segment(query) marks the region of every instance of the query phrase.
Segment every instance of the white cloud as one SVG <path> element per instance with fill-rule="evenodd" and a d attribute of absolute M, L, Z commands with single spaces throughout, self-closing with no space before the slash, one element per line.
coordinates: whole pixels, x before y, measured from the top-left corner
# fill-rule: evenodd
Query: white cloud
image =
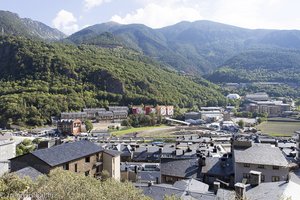
<path fill-rule="evenodd" d="M 158 28 L 176 23 L 177 22 L 185 20 L 186 21 L 192 21 L 199 20 L 203 18 L 198 11 L 194 8 L 186 6 L 176 6 L 176 3 L 181 0 L 173 0 L 171 1 L 163 1 L 163 3 L 148 3 L 144 8 L 140 8 L 136 10 L 132 13 L 127 14 L 123 17 L 118 15 L 114 15 L 111 20 L 122 24 L 137 23 L 142 23 L 153 28 Z"/>
<path fill-rule="evenodd" d="M 132 23 L 142 23 L 155 28 L 173 24 L 183 20 L 192 21 L 203 19 L 215 21 L 223 23 L 230 24 L 247 28 L 267 28 L 290 29 L 300 29 L 300 14 L 299 10 L 300 4 L 300 0 L 219 0 L 142 0 L 132 0 L 139 8 L 123 15 L 114 15 L 110 20 L 125 24 Z"/>
<path fill-rule="evenodd" d="M 111 1 L 112 0 L 84 0 L 84 6 L 86 10 L 89 10 L 95 7 L 97 7 L 103 4 L 103 3 L 107 3 Z"/>
<path fill-rule="evenodd" d="M 57 14 L 56 16 L 52 21 L 53 26 L 59 30 L 65 33 L 66 34 L 71 34 L 78 30 L 79 28 L 78 23 L 77 25 L 77 20 L 76 18 L 72 13 L 65 10 L 60 10 Z"/>

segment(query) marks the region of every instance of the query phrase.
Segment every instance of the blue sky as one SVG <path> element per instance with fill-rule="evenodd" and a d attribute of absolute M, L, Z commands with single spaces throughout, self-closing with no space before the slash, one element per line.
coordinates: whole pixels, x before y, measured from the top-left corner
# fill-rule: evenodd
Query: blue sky
<path fill-rule="evenodd" d="M 204 20 L 210 20 L 247 28 L 263 28 L 286 29 L 300 29 L 300 1 L 298 0 L 0 0 L 0 9 L 18 13 L 21 17 L 25 17 L 40 21 L 50 26 L 59 29 L 68 35 L 87 26 L 110 21 L 115 21 L 123 24 L 134 23 L 141 23 L 154 28 L 159 28 L 164 26 L 171 25 L 184 20 L 189 21 Z"/>

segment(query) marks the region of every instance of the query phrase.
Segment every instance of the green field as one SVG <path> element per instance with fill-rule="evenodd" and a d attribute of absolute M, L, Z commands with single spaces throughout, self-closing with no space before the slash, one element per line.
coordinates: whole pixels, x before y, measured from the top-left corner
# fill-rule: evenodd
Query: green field
<path fill-rule="evenodd" d="M 272 136 L 276 136 L 280 137 L 285 136 L 291 136 L 295 133 L 293 132 L 300 130 L 300 122 L 280 122 L 270 121 L 268 122 L 264 122 L 260 124 L 257 126 L 257 130 L 261 130 L 262 133 L 264 133 L 268 134 Z"/>
<path fill-rule="evenodd" d="M 125 129 L 117 131 L 115 131 L 111 132 L 111 134 L 116 136 L 120 136 L 132 133 L 140 132 L 149 130 L 154 129 L 152 130 L 159 129 L 160 129 L 164 127 L 168 127 L 165 125 L 161 125 L 159 126 L 151 126 L 143 127 L 133 128 Z"/>

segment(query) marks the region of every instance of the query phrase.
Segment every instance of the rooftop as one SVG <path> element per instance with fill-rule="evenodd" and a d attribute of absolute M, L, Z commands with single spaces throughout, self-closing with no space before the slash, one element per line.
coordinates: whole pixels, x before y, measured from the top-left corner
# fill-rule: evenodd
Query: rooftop
<path fill-rule="evenodd" d="M 36 180 L 39 176 L 43 175 L 42 173 L 35 169 L 29 166 L 14 172 L 15 174 L 21 178 L 28 177 L 32 179 L 32 180 Z"/>
<path fill-rule="evenodd" d="M 200 173 L 200 171 L 198 165 L 198 160 L 197 158 L 177 159 L 168 158 L 165 158 L 161 159 L 161 174 L 164 175 L 174 176 L 178 177 L 191 178 L 195 178 L 199 177 Z"/>
<path fill-rule="evenodd" d="M 252 144 L 252 146 L 244 150 L 234 150 L 235 158 L 235 162 L 238 163 L 261 164 L 262 165 L 272 165 L 286 167 L 288 166 L 288 162 L 279 148 L 275 147 L 273 147 L 269 144 Z"/>
<path fill-rule="evenodd" d="M 81 141 L 70 143 L 66 143 L 52 147 L 51 148 L 43 149 L 32 152 L 33 155 L 37 157 L 51 166 L 55 166 L 74 160 L 96 153 L 101 152 L 103 149 L 97 145 L 89 141 L 85 140 L 81 140 Z"/>

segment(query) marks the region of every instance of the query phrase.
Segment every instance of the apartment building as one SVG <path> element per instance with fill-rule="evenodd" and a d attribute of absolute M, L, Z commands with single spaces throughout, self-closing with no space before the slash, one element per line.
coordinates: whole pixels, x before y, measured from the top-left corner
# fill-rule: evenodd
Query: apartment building
<path fill-rule="evenodd" d="M 75 136 L 80 134 L 82 130 L 82 123 L 80 119 L 72 120 L 74 119 L 62 119 L 57 122 L 57 128 L 59 133 L 66 135 L 75 135 Z"/>
<path fill-rule="evenodd" d="M 240 182 L 247 183 L 250 179 L 250 171 L 257 171 L 261 172 L 261 182 L 269 182 L 286 181 L 288 177 L 289 171 L 289 165 L 281 150 L 277 147 L 274 147 L 269 144 L 251 144 L 251 146 L 247 148 L 239 149 L 234 149 L 234 158 L 235 162 L 234 166 L 235 176 L 235 182 Z"/>

